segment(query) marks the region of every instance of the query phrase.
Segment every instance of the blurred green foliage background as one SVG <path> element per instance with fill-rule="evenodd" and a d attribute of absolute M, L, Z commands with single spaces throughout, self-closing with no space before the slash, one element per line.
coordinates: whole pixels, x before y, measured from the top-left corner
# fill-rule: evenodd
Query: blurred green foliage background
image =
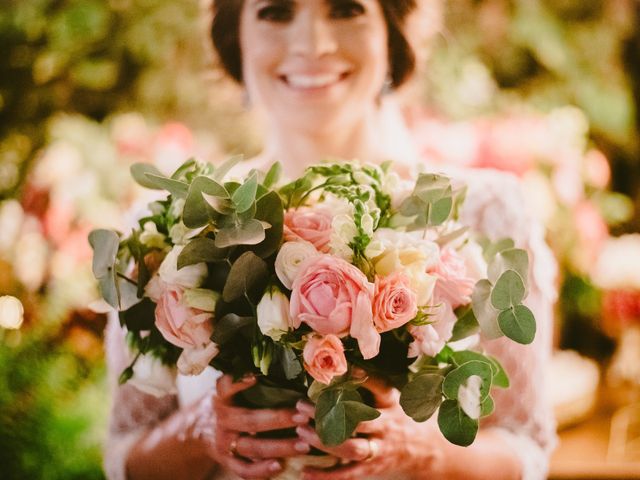
<path fill-rule="evenodd" d="M 3 0 L 0 19 L 0 201 L 25 198 L 40 151 L 53 141 L 63 115 L 76 114 L 75 120 L 107 130 L 114 115 L 124 112 L 137 112 L 154 125 L 176 119 L 194 130 L 207 131 L 221 151 L 253 153 L 259 143 L 237 93 L 212 66 L 212 56 L 206 41 L 206 18 L 198 1 L 142 0 Z M 580 108 L 589 120 L 589 139 L 609 158 L 613 173 L 612 188 L 631 197 L 640 208 L 640 2 L 633 0 L 450 0 L 445 22 L 419 87 L 423 101 L 430 109 L 453 119 L 466 119 L 498 112 L 529 111 L 547 112 L 569 104 Z M 0 293 L 21 296 L 28 314 L 20 331 L 0 331 L 0 465 L 5 479 L 102 479 L 100 445 L 106 428 L 107 392 L 100 343 L 105 318 L 75 307 L 43 308 L 41 300 L 56 291 L 46 281 L 32 291 L 18 285 L 8 265 L 0 263 Z M 564 343 L 597 352 L 608 347 L 594 326 L 592 336 L 571 337 L 571 319 L 587 318 L 591 327 L 594 308 L 583 307 L 593 299 L 588 281 L 569 274 L 562 306 L 570 334 Z M 640 230 L 638 215 L 615 228 L 615 233 Z"/>

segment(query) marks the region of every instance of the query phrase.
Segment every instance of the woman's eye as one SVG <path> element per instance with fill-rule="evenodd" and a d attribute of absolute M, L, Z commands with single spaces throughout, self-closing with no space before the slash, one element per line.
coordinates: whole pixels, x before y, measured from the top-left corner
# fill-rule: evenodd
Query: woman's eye
<path fill-rule="evenodd" d="M 290 21 L 293 17 L 293 9 L 291 6 L 283 5 L 271 5 L 260 8 L 257 13 L 258 19 L 261 20 L 273 22 L 277 22 L 281 23 Z"/>
<path fill-rule="evenodd" d="M 343 19 L 356 17 L 365 13 L 365 9 L 363 5 L 358 2 L 352 1 L 344 1 L 342 2 L 338 2 L 331 7 L 331 16 L 334 18 L 341 18 Z"/>

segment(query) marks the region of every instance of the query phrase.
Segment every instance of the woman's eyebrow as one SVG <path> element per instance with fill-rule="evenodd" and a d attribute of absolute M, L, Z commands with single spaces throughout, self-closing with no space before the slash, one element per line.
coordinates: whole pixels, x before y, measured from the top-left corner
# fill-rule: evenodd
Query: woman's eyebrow
<path fill-rule="evenodd" d="M 251 4 L 255 7 L 256 6 L 265 4 L 268 5 L 274 5 L 290 6 L 296 3 L 295 2 L 294 0 L 252 0 Z"/>

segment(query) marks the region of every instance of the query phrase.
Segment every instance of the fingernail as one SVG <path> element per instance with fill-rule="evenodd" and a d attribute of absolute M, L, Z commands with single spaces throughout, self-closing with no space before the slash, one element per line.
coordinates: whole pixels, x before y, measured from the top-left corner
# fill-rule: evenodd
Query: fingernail
<path fill-rule="evenodd" d="M 282 468 L 279 462 L 274 462 L 269 465 L 269 470 L 272 472 L 276 472 L 280 470 Z"/>
<path fill-rule="evenodd" d="M 294 448 L 297 452 L 302 453 L 307 453 L 311 450 L 309 444 L 302 442 L 297 442 L 294 446 Z"/>
<path fill-rule="evenodd" d="M 292 419 L 295 423 L 302 424 L 307 423 L 308 419 L 309 418 L 305 415 L 299 413 L 292 415 Z"/>

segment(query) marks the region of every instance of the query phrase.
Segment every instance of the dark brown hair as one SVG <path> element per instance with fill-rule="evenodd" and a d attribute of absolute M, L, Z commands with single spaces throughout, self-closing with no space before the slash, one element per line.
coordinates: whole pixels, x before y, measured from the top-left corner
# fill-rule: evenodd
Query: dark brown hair
<path fill-rule="evenodd" d="M 242 84 L 242 55 L 239 38 L 240 18 L 244 0 L 213 0 L 213 20 L 211 26 L 211 39 L 222 65 L 228 74 L 238 82 Z M 416 60 L 414 51 L 405 35 L 404 29 L 406 18 L 416 7 L 416 0 L 378 0 L 382 9 L 386 23 L 388 32 L 390 73 L 393 87 L 399 87 L 410 77 L 415 68 Z"/>

